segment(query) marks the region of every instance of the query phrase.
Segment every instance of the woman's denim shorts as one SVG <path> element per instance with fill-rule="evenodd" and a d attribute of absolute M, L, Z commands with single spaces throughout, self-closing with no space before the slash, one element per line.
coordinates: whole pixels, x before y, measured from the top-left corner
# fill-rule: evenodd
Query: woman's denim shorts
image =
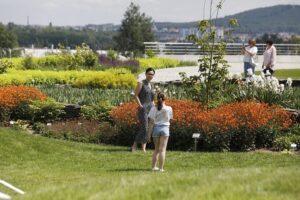
<path fill-rule="evenodd" d="M 152 136 L 155 137 L 166 136 L 168 137 L 170 135 L 169 126 L 170 125 L 155 125 L 154 127 Z"/>

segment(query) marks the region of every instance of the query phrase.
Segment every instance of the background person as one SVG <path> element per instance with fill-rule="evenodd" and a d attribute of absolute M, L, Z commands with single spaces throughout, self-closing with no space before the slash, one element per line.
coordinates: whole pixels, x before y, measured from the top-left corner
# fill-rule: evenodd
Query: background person
<path fill-rule="evenodd" d="M 166 149 L 170 133 L 169 132 L 170 125 L 170 121 L 173 117 L 173 112 L 171 107 L 166 105 L 165 102 L 166 96 L 162 93 L 158 93 L 157 98 L 157 105 L 151 108 L 151 109 L 148 116 L 150 120 L 149 125 L 148 135 L 152 135 L 154 141 L 155 149 L 153 153 L 152 160 L 152 170 L 154 171 L 158 170 L 162 172 L 164 171 L 163 167 L 164 167 L 166 153 Z M 156 166 L 157 162 L 158 159 L 159 161 L 159 168 Z"/>
<path fill-rule="evenodd" d="M 251 38 L 248 42 L 248 46 L 245 47 L 244 45 L 242 48 L 242 53 L 244 56 L 243 60 L 244 64 L 244 76 L 247 77 L 248 75 L 248 69 L 251 69 L 254 75 L 255 69 L 255 65 L 256 65 L 254 61 L 254 55 L 255 57 L 258 51 L 258 50 L 256 46 L 256 41 L 252 39 Z"/>
<path fill-rule="evenodd" d="M 266 48 L 263 54 L 263 63 L 262 67 L 264 74 L 266 74 L 268 70 L 272 76 L 273 72 L 274 74 L 274 68 L 276 61 L 276 49 L 274 45 L 272 40 L 267 40 L 266 43 Z"/>
<path fill-rule="evenodd" d="M 135 89 L 135 99 L 138 105 L 139 105 L 138 112 L 138 117 L 140 124 L 139 130 L 137 135 L 136 136 L 133 144 L 131 148 L 133 152 L 137 149 L 137 145 L 140 144 L 142 145 L 142 149 L 145 153 L 146 151 L 146 146 L 148 139 L 147 135 L 148 129 L 148 114 L 150 110 L 154 104 L 154 88 L 152 83 L 151 82 L 155 74 L 155 70 L 152 68 L 148 68 L 145 73 L 146 77 L 147 78 L 138 83 Z"/>

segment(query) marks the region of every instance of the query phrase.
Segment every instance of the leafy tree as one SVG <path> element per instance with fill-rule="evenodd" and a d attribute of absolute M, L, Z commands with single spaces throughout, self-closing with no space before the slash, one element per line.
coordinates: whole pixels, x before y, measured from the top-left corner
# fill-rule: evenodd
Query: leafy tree
<path fill-rule="evenodd" d="M 219 10 L 222 8 L 224 1 L 220 0 L 217 6 L 216 18 L 212 20 L 212 8 L 213 0 L 211 0 L 210 11 L 210 16 L 209 20 L 201 20 L 198 26 L 198 31 L 202 34 L 199 38 L 195 34 L 188 36 L 188 39 L 200 48 L 201 56 L 198 60 L 200 64 L 199 69 L 199 75 L 191 77 L 187 77 L 185 74 L 181 73 L 183 80 L 187 87 L 186 88 L 187 92 L 190 93 L 194 100 L 199 101 L 203 104 L 208 108 L 217 106 L 222 103 L 223 99 L 224 83 L 225 78 L 228 73 L 228 68 L 229 66 L 227 62 L 224 58 L 225 53 L 226 43 L 219 41 L 217 35 L 215 22 L 218 17 Z M 229 25 L 233 27 L 238 25 L 237 19 L 229 19 Z"/>
<path fill-rule="evenodd" d="M 144 53 L 144 46 L 143 42 L 150 41 L 154 41 L 154 35 L 152 31 L 152 27 L 153 23 L 152 18 L 145 15 L 145 13 L 140 13 L 140 7 L 131 2 L 131 3 L 124 15 L 118 35 L 114 38 L 116 42 L 116 48 L 120 51 L 124 53 L 133 53 L 134 57 L 141 55 L 141 53 Z"/>
<path fill-rule="evenodd" d="M 16 35 L 12 32 L 6 29 L 6 27 L 2 24 L 0 22 L 0 55 L 2 58 L 2 54 L 3 50 L 12 49 L 12 48 L 17 46 L 17 39 Z"/>

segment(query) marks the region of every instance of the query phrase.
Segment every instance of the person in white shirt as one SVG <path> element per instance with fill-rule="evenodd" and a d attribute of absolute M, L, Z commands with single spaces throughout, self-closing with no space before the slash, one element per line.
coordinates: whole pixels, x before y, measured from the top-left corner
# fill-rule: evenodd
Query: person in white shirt
<path fill-rule="evenodd" d="M 263 54 L 263 58 L 264 57 L 262 68 L 265 75 L 266 74 L 268 70 L 272 75 L 274 72 L 274 67 L 276 63 L 276 49 L 274 45 L 272 40 L 267 40 L 266 43 L 266 48 Z"/>
<path fill-rule="evenodd" d="M 153 153 L 152 160 L 152 170 L 154 171 L 158 170 L 162 172 L 164 171 L 163 167 L 164 167 L 165 160 L 166 150 L 167 145 L 170 134 L 169 127 L 170 129 L 170 121 L 173 117 L 173 111 L 171 107 L 166 105 L 165 102 L 166 96 L 162 93 L 158 93 L 157 98 L 157 105 L 153 107 L 152 107 L 148 115 L 150 121 L 149 122 L 148 139 L 151 133 L 154 141 L 155 149 Z M 159 161 L 159 167 L 156 166 L 157 162 L 158 159 Z"/>
<path fill-rule="evenodd" d="M 248 46 L 245 47 L 244 45 L 242 48 L 242 53 L 244 56 L 243 63 L 244 61 L 244 76 L 247 77 L 248 75 L 248 69 L 252 69 L 253 74 L 254 74 L 256 65 L 254 61 L 254 57 L 255 57 L 258 51 L 257 47 L 256 46 L 256 41 L 252 39 L 251 38 L 248 42 Z"/>

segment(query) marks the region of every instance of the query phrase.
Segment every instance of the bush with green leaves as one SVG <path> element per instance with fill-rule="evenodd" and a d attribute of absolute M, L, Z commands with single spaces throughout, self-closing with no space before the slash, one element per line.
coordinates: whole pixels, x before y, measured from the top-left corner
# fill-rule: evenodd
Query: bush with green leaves
<path fill-rule="evenodd" d="M 15 67 L 13 62 L 11 60 L 5 59 L 0 59 L 0 74 L 2 74 L 8 71 L 7 70 L 7 69 L 12 68 L 14 68 Z"/>
<path fill-rule="evenodd" d="M 34 61 L 32 56 L 27 56 L 23 59 L 22 64 L 23 68 L 28 70 L 29 69 L 36 69 L 37 67 L 37 63 L 35 62 Z"/>
<path fill-rule="evenodd" d="M 80 111 L 83 118 L 87 120 L 106 121 L 108 122 L 112 120 L 110 116 L 110 112 L 112 108 L 112 106 L 110 102 L 108 101 L 101 101 L 96 104 L 94 104 L 86 106 L 87 105 L 82 106 Z"/>
<path fill-rule="evenodd" d="M 52 99 L 49 98 L 45 101 L 33 101 L 29 106 L 28 115 L 31 117 L 31 121 L 34 122 L 45 122 L 43 123 L 54 121 L 60 119 L 60 118 L 64 113 L 64 109 L 63 111 L 64 105 L 60 103 L 58 103 Z"/>
<path fill-rule="evenodd" d="M 156 56 L 154 51 L 151 49 L 147 49 L 146 52 L 145 52 L 147 57 L 150 58 L 154 58 Z"/>
<path fill-rule="evenodd" d="M 296 135 L 292 134 L 291 135 L 287 135 L 279 137 L 276 140 L 275 138 L 274 145 L 274 149 L 276 150 L 280 150 L 280 151 L 285 149 L 289 150 L 291 149 L 291 145 L 292 143 L 296 144 L 298 149 L 299 149 L 300 145 L 300 135 Z"/>

